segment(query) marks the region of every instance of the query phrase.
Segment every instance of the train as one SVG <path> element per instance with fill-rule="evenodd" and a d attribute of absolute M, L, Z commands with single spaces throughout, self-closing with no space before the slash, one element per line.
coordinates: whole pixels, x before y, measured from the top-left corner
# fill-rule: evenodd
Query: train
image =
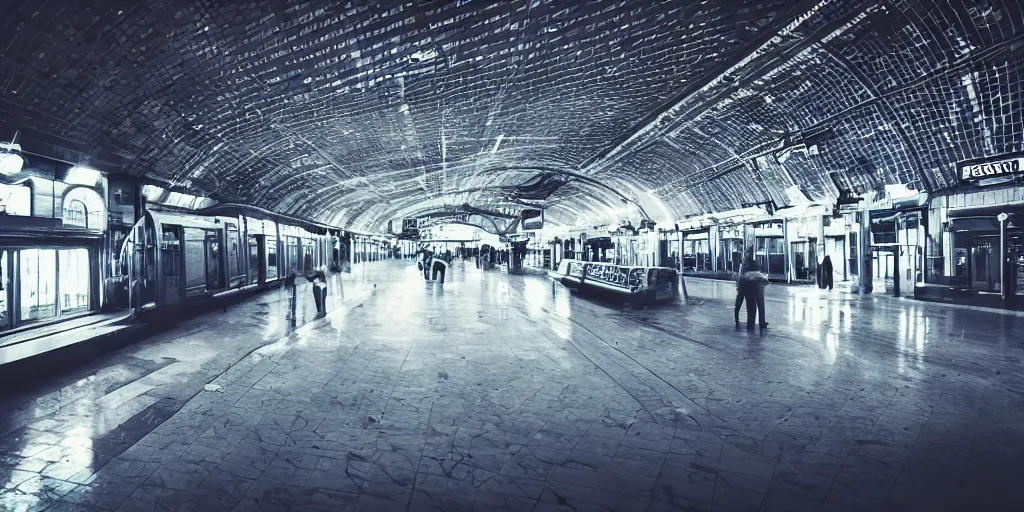
<path fill-rule="evenodd" d="M 677 272 L 674 268 L 656 267 L 624 266 L 609 263 L 593 262 L 566 259 L 561 261 L 557 271 L 549 273 L 550 277 L 572 290 L 577 291 L 582 290 L 615 297 L 642 304 L 675 300 L 679 295 L 679 281 Z"/>
<path fill-rule="evenodd" d="M 121 244 L 114 272 L 106 286 L 117 307 L 139 312 L 167 308 L 174 305 L 223 295 L 235 290 L 263 287 L 321 267 L 337 268 L 345 252 L 343 236 L 340 231 L 295 221 L 254 209 L 220 208 L 212 211 L 192 212 L 150 209 L 144 214 Z"/>

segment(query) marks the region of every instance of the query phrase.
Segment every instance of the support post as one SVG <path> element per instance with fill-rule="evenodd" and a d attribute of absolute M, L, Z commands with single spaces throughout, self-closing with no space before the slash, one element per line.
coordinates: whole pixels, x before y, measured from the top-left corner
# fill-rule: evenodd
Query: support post
<path fill-rule="evenodd" d="M 870 210 L 866 209 L 859 212 L 860 215 L 858 245 L 859 243 L 860 273 L 859 294 L 870 294 L 872 291 L 872 279 L 873 269 L 871 268 L 872 258 L 871 245 Z"/>
<path fill-rule="evenodd" d="M 1007 291 L 1008 287 L 1008 281 L 1007 270 L 1009 261 L 1009 252 L 1006 246 L 1006 223 L 1009 215 L 1002 211 L 997 217 L 1000 224 L 1000 252 L 999 257 L 1000 263 L 1000 291 L 1002 302 L 1004 308 L 1008 307 L 1008 300 L 1009 296 Z"/>

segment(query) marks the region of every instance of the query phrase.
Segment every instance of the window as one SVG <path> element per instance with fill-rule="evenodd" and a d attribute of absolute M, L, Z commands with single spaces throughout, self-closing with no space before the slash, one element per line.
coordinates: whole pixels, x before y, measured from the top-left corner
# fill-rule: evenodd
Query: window
<path fill-rule="evenodd" d="M 276 279 L 278 274 L 278 266 L 277 249 L 276 238 L 267 236 L 266 241 L 267 267 L 267 279 Z"/>
<path fill-rule="evenodd" d="M 307 272 L 312 271 L 314 267 L 313 242 L 311 239 L 304 239 L 302 244 L 303 256 L 303 260 L 301 270 Z"/>
<path fill-rule="evenodd" d="M 60 307 L 62 315 L 72 314 L 89 310 L 90 284 L 90 270 L 88 250 L 83 248 L 63 249 L 58 251 L 60 294 Z"/>
<path fill-rule="evenodd" d="M 73 225 L 88 228 L 88 213 L 87 208 L 84 202 L 76 199 L 69 202 L 63 213 L 63 223 L 66 225 Z"/>
<path fill-rule="evenodd" d="M 756 243 L 756 258 L 760 271 L 769 274 L 785 274 L 785 256 L 783 246 L 783 239 L 776 237 L 758 237 Z"/>
<path fill-rule="evenodd" d="M 19 319 L 24 322 L 40 321 L 52 318 L 57 315 L 56 306 L 56 251 L 49 249 L 24 249 L 19 252 L 20 274 L 20 299 L 21 305 Z"/>
<path fill-rule="evenodd" d="M 698 238 L 684 240 L 684 248 L 683 265 L 684 271 L 706 271 L 711 270 L 711 264 L 709 242 L 706 238 Z M 705 237 L 707 235 L 698 235 Z"/>
<path fill-rule="evenodd" d="M 727 239 L 721 241 L 721 251 L 719 257 L 719 271 L 739 272 L 743 261 L 743 241 L 740 239 Z"/>
<path fill-rule="evenodd" d="M 285 271 L 287 275 L 290 272 L 299 270 L 299 254 L 298 239 L 294 237 L 289 236 L 285 238 L 286 242 L 286 266 Z"/>
<path fill-rule="evenodd" d="M 250 283 L 257 283 L 260 266 L 259 259 L 259 249 L 258 240 L 255 235 L 249 235 L 247 238 L 249 252 L 248 255 L 248 275 Z"/>
<path fill-rule="evenodd" d="M 227 276 L 231 282 L 228 284 L 234 284 L 235 279 L 243 275 L 244 262 L 242 254 L 239 247 L 239 230 L 234 224 L 228 223 L 226 226 L 226 245 L 228 252 L 227 265 L 228 263 Z"/>

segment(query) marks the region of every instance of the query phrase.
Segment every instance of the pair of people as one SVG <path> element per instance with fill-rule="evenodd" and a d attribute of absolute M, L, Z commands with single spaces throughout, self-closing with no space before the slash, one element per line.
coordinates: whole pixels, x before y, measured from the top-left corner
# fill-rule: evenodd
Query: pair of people
<path fill-rule="evenodd" d="M 742 264 L 737 280 L 737 295 L 734 310 L 734 314 L 736 326 L 740 326 L 739 313 L 740 309 L 746 301 L 747 323 L 747 330 L 754 329 L 755 316 L 759 316 L 759 325 L 760 329 L 766 329 L 769 325 L 765 318 L 765 287 L 769 283 L 768 276 L 760 271 L 756 261 L 751 258 Z"/>

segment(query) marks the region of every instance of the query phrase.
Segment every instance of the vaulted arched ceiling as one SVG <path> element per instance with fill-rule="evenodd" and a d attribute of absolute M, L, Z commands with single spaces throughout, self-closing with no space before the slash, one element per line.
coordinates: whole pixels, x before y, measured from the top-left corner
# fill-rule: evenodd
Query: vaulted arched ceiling
<path fill-rule="evenodd" d="M 510 208 L 509 189 L 558 176 L 566 181 L 547 196 L 548 219 L 569 225 L 603 222 L 613 215 L 637 215 L 633 201 L 658 218 L 726 210 L 766 200 L 786 204 L 786 189 L 796 186 L 812 199 L 826 200 L 837 195 L 830 172 L 847 185 L 868 188 L 899 182 L 934 191 L 953 185 L 956 161 L 1022 150 L 1024 14 L 1018 0 L 784 0 L 406 1 L 284 1 L 47 2 L 11 0 L 0 14 L 0 139 L 15 133 L 26 150 L 158 180 L 192 192 L 361 230 L 381 230 L 389 219 L 463 204 Z"/>

